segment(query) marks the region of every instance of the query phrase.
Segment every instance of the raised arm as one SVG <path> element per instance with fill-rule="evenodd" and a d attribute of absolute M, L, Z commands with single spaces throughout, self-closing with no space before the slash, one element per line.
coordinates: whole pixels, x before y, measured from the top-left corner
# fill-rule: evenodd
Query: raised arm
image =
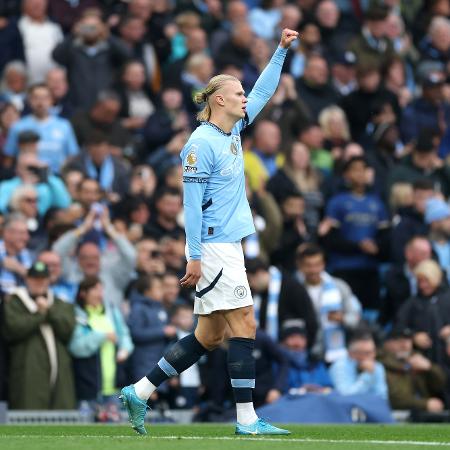
<path fill-rule="evenodd" d="M 248 97 L 247 110 L 247 123 L 242 125 L 251 124 L 255 118 L 270 99 L 277 88 L 279 82 L 281 71 L 287 51 L 291 44 L 298 36 L 298 32 L 284 28 L 279 45 L 268 64 L 260 75 Z"/>

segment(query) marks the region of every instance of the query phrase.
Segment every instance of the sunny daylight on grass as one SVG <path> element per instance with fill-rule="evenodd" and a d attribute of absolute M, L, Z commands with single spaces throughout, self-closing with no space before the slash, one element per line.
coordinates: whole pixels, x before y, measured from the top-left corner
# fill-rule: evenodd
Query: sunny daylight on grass
<path fill-rule="evenodd" d="M 56 425 L 44 426 L 0 426 L 0 450 L 113 450 L 124 449 L 189 450 L 241 449 L 256 450 L 288 450 L 301 448 L 307 450 L 349 450 L 387 449 L 396 450 L 450 448 L 450 427 L 446 425 L 396 425 L 392 426 L 372 425 L 351 425 L 347 426 L 325 425 L 292 425 L 287 427 L 293 432 L 290 436 L 256 437 L 238 437 L 233 434 L 234 430 L 232 425 L 215 424 L 201 425 L 151 425 L 147 436 L 137 436 L 129 427 L 100 425 L 86 426 L 71 425 L 63 426 Z"/>

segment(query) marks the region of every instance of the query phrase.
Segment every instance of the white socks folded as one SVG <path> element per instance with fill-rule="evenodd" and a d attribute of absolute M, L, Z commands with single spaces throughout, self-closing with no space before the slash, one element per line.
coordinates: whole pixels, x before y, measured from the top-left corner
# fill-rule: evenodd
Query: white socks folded
<path fill-rule="evenodd" d="M 152 384 L 148 379 L 147 377 L 144 377 L 136 383 L 134 385 L 135 390 L 137 397 L 144 401 L 147 401 L 152 394 L 157 388 L 157 387 Z"/>
<path fill-rule="evenodd" d="M 255 422 L 259 418 L 256 414 L 254 409 L 253 402 L 249 402 L 247 403 L 236 403 L 237 418 L 237 422 L 241 425 L 249 425 Z"/>

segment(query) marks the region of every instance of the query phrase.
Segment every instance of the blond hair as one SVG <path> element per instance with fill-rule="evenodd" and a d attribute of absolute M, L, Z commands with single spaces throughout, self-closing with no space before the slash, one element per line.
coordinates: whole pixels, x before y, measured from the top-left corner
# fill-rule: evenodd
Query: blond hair
<path fill-rule="evenodd" d="M 326 138 L 331 137 L 331 131 L 330 122 L 334 119 L 339 121 L 342 123 L 341 127 L 341 137 L 346 140 L 350 140 L 350 134 L 349 127 L 346 115 L 343 109 L 335 105 L 332 105 L 322 110 L 319 116 L 318 121 Z"/>
<path fill-rule="evenodd" d="M 195 94 L 193 99 L 196 104 L 201 104 L 205 103 L 204 108 L 197 114 L 197 118 L 200 122 L 209 120 L 211 115 L 211 106 L 209 102 L 210 96 L 216 92 L 216 91 L 224 86 L 226 82 L 231 81 L 235 81 L 240 82 L 237 78 L 231 75 L 223 74 L 212 77 L 208 84 L 204 89 L 200 91 Z"/>
<path fill-rule="evenodd" d="M 442 281 L 443 274 L 441 269 L 439 265 L 436 261 L 432 260 L 424 260 L 416 266 L 414 270 L 414 274 L 416 277 L 421 276 L 425 277 L 433 287 L 439 287 Z"/>

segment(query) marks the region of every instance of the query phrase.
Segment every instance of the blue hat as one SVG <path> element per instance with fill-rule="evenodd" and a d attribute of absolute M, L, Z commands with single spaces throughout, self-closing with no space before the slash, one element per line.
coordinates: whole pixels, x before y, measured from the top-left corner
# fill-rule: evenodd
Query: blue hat
<path fill-rule="evenodd" d="M 450 216 L 450 207 L 446 202 L 441 199 L 437 198 L 431 198 L 426 202 L 425 215 L 425 222 L 430 225 L 432 222 L 444 219 Z"/>

